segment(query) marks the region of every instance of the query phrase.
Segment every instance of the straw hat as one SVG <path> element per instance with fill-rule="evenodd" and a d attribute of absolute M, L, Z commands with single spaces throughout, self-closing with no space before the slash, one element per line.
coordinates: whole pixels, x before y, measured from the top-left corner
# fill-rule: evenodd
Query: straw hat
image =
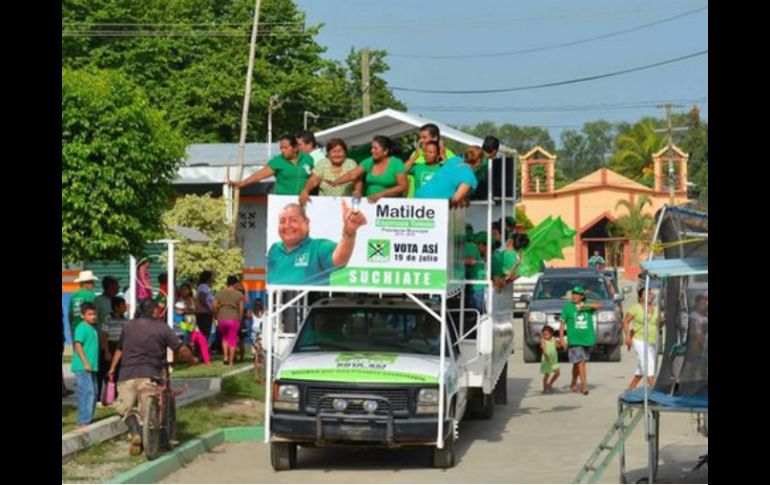
<path fill-rule="evenodd" d="M 88 282 L 93 281 L 98 281 L 99 279 L 94 275 L 92 271 L 88 270 L 84 271 L 81 271 L 78 276 L 74 281 L 76 283 Z"/>

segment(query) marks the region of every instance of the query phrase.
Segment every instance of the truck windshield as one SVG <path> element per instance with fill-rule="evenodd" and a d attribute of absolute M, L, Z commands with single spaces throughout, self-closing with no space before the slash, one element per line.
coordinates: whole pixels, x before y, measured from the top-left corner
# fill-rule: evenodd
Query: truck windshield
<path fill-rule="evenodd" d="M 606 281 L 602 278 L 553 278 L 541 277 L 536 290 L 534 299 L 538 300 L 553 299 L 566 299 L 573 287 L 578 286 L 582 286 L 585 290 L 586 298 L 590 300 L 605 300 L 610 299 Z"/>
<path fill-rule="evenodd" d="M 339 350 L 363 352 L 392 352 L 439 355 L 440 323 L 422 310 L 398 310 L 382 308 L 337 308 L 312 309 L 301 330 L 295 348 L 296 352 Z"/>

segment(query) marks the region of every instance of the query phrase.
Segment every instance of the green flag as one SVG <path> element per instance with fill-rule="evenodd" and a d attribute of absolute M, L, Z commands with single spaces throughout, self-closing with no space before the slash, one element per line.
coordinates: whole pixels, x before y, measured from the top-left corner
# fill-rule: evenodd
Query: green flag
<path fill-rule="evenodd" d="M 550 216 L 528 232 L 529 244 L 522 252 L 522 261 L 516 273 L 520 276 L 531 276 L 540 272 L 543 262 L 555 259 L 563 259 L 563 248 L 573 246 L 576 231 L 565 224 L 560 217 L 554 219 Z"/>

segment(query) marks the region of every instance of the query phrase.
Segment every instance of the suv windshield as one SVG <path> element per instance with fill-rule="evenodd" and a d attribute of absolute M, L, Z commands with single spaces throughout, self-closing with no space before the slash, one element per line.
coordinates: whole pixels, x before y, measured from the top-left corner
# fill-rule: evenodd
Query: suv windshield
<path fill-rule="evenodd" d="M 582 286 L 585 290 L 587 299 L 591 300 L 605 300 L 610 299 L 607 288 L 607 284 L 604 278 L 584 278 L 546 277 L 540 277 L 535 293 L 534 300 L 559 299 L 566 299 L 570 290 L 575 286 Z"/>
<path fill-rule="evenodd" d="M 296 352 L 337 350 L 363 352 L 401 352 L 431 355 L 439 355 L 440 327 L 438 321 L 422 310 L 400 310 L 380 308 L 339 308 L 312 309 L 301 330 L 295 348 Z"/>

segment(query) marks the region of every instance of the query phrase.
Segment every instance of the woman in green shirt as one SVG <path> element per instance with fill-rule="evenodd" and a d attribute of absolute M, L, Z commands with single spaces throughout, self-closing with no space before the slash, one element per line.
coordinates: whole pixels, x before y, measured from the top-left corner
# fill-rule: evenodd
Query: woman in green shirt
<path fill-rule="evenodd" d="M 347 158 L 347 146 L 343 140 L 336 138 L 331 140 L 326 144 L 328 156 L 317 163 L 299 198 L 300 204 L 304 206 L 309 199 L 310 192 L 320 185 L 319 196 L 349 196 L 360 197 L 363 189 L 363 183 L 361 179 L 339 186 L 332 186 L 332 182 L 344 174 L 356 168 L 357 164 L 354 160 Z"/>
<path fill-rule="evenodd" d="M 371 148 L 371 157 L 363 160 L 359 166 L 334 181 L 332 185 L 337 186 L 357 180 L 364 179 L 366 190 L 365 194 L 370 203 L 375 203 L 382 197 L 402 197 L 408 191 L 408 183 L 404 163 L 400 158 L 393 156 L 394 144 L 390 138 L 383 136 L 375 136 Z"/>
<path fill-rule="evenodd" d="M 656 370 L 657 356 L 657 343 L 659 311 L 654 302 L 654 294 L 650 291 L 645 299 L 644 288 L 640 288 L 638 294 L 639 302 L 628 309 L 623 321 L 623 330 L 626 337 L 626 345 L 629 351 L 633 344 L 638 360 L 634 377 L 629 385 L 629 389 L 634 390 L 641 380 L 643 375 L 647 376 L 648 387 L 653 387 Z M 644 304 L 647 304 L 648 326 L 648 345 L 645 350 L 644 325 Z M 647 366 L 645 366 L 645 352 L 647 356 Z"/>
<path fill-rule="evenodd" d="M 313 160 L 308 154 L 299 152 L 297 139 L 292 135 L 285 135 L 279 141 L 281 154 L 272 159 L 260 170 L 240 182 L 234 183 L 237 187 L 241 188 L 251 185 L 271 176 L 275 176 L 275 187 L 274 194 L 279 195 L 299 195 L 305 186 L 313 168 Z"/>

